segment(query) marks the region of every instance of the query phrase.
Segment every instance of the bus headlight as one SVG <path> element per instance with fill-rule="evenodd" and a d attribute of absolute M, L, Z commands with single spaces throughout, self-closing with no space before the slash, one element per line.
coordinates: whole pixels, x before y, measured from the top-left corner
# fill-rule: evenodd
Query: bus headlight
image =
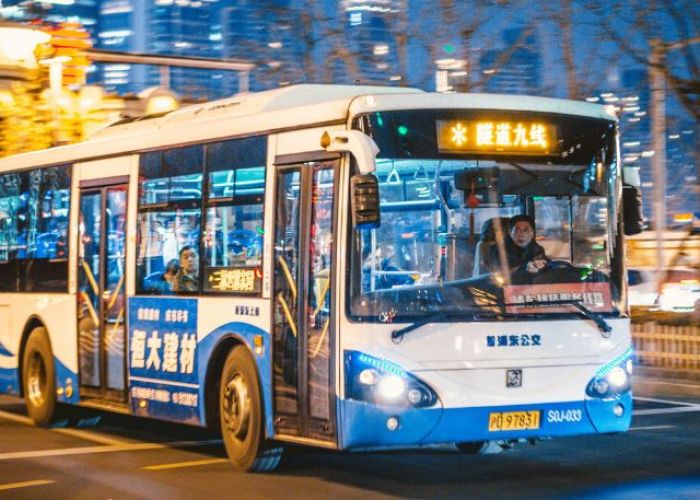
<path fill-rule="evenodd" d="M 369 402 L 379 405 L 384 405 L 414 407 L 428 407 L 434 405 L 437 401 L 437 395 L 429 386 L 404 370 L 400 366 L 385 360 L 373 357 L 357 351 L 345 351 L 346 398 Z"/>
<path fill-rule="evenodd" d="M 399 399 L 404 393 L 406 386 L 404 379 L 396 375 L 391 374 L 381 377 L 381 378 L 377 388 L 379 394 L 384 401 L 394 401 Z"/>
<path fill-rule="evenodd" d="M 631 347 L 629 350 L 612 360 L 601 368 L 597 370 L 596 375 L 588 385 L 586 392 L 589 396 L 599 398 L 616 396 L 630 390 L 631 385 L 632 363 L 631 358 L 632 352 Z"/>

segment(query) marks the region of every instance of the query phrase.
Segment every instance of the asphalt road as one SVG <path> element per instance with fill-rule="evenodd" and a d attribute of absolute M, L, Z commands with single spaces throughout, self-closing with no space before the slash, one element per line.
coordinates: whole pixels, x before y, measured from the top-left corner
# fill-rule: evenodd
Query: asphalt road
<path fill-rule="evenodd" d="M 153 498 L 166 499 L 189 498 L 381 498 L 385 497 L 572 498 L 694 498 L 700 498 L 700 399 L 637 398 L 632 431 L 621 435 L 576 437 L 541 442 L 536 445 L 523 444 L 496 455 L 468 456 L 447 448 L 368 454 L 335 453 L 305 448 L 288 449 L 279 470 L 270 474 L 245 474 L 229 467 L 220 440 L 198 429 L 114 415 L 103 416 L 101 422 L 93 427 L 41 429 L 30 426 L 20 399 L 0 395 L 0 499 L 23 498 Z"/>

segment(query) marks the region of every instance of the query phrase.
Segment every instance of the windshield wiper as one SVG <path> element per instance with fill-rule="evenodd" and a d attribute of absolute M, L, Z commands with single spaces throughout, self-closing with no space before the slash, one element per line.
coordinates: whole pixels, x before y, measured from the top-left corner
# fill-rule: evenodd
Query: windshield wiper
<path fill-rule="evenodd" d="M 556 301 L 539 301 L 525 304 L 521 303 L 516 303 L 506 304 L 507 306 L 520 307 L 526 307 L 544 305 L 573 305 L 581 312 L 584 317 L 594 322 L 598 327 L 603 337 L 608 338 L 612 329 L 612 328 L 599 313 L 593 311 L 588 308 L 579 300 L 558 300 Z"/>
<path fill-rule="evenodd" d="M 426 317 L 407 326 L 400 329 L 394 330 L 391 333 L 392 342 L 393 341 L 397 343 L 401 341 L 404 335 L 409 332 L 419 328 L 426 324 L 445 318 L 456 313 L 450 313 L 442 311 Z"/>

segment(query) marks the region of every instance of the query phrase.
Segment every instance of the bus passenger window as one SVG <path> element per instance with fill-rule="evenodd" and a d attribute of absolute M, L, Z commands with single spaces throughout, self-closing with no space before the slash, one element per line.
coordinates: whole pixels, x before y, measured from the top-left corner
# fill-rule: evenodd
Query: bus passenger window
<path fill-rule="evenodd" d="M 202 242 L 203 290 L 215 293 L 259 293 L 261 289 L 261 275 L 263 236 L 263 208 L 265 184 L 266 137 L 253 137 L 212 144 L 207 147 L 208 190 L 206 205 L 206 225 Z"/>
<path fill-rule="evenodd" d="M 198 256 L 200 238 L 202 185 L 203 177 L 203 145 L 142 154 L 140 160 L 139 183 L 139 203 L 137 225 L 138 235 L 137 258 L 137 289 L 139 293 L 161 294 L 198 292 L 199 287 L 198 265 L 182 270 L 181 257 L 184 249 L 192 249 Z M 187 286 L 176 287 L 166 268 L 175 266 L 174 260 L 178 265 L 176 272 L 187 275 Z M 194 265 L 188 257 L 187 266 Z"/>
<path fill-rule="evenodd" d="M 70 202 L 70 166 L 59 166 L 0 175 L 0 291 L 66 291 L 68 270 L 68 210 Z"/>

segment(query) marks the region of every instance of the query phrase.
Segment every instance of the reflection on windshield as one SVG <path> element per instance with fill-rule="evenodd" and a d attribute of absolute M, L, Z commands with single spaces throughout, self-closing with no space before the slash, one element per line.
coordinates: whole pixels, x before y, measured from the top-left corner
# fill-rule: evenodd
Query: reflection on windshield
<path fill-rule="evenodd" d="M 377 166 L 381 204 L 381 226 L 373 230 L 353 230 L 351 278 L 351 315 L 368 320 L 392 318 L 414 320 L 427 314 L 480 310 L 490 312 L 529 314 L 570 312 L 571 308 L 536 306 L 536 302 L 579 301 L 593 311 L 611 312 L 617 305 L 618 293 L 611 276 L 619 250 L 615 244 L 617 220 L 614 198 L 615 175 L 611 167 L 597 161 L 587 165 L 554 165 L 542 163 L 513 163 L 506 160 L 380 159 Z"/>

